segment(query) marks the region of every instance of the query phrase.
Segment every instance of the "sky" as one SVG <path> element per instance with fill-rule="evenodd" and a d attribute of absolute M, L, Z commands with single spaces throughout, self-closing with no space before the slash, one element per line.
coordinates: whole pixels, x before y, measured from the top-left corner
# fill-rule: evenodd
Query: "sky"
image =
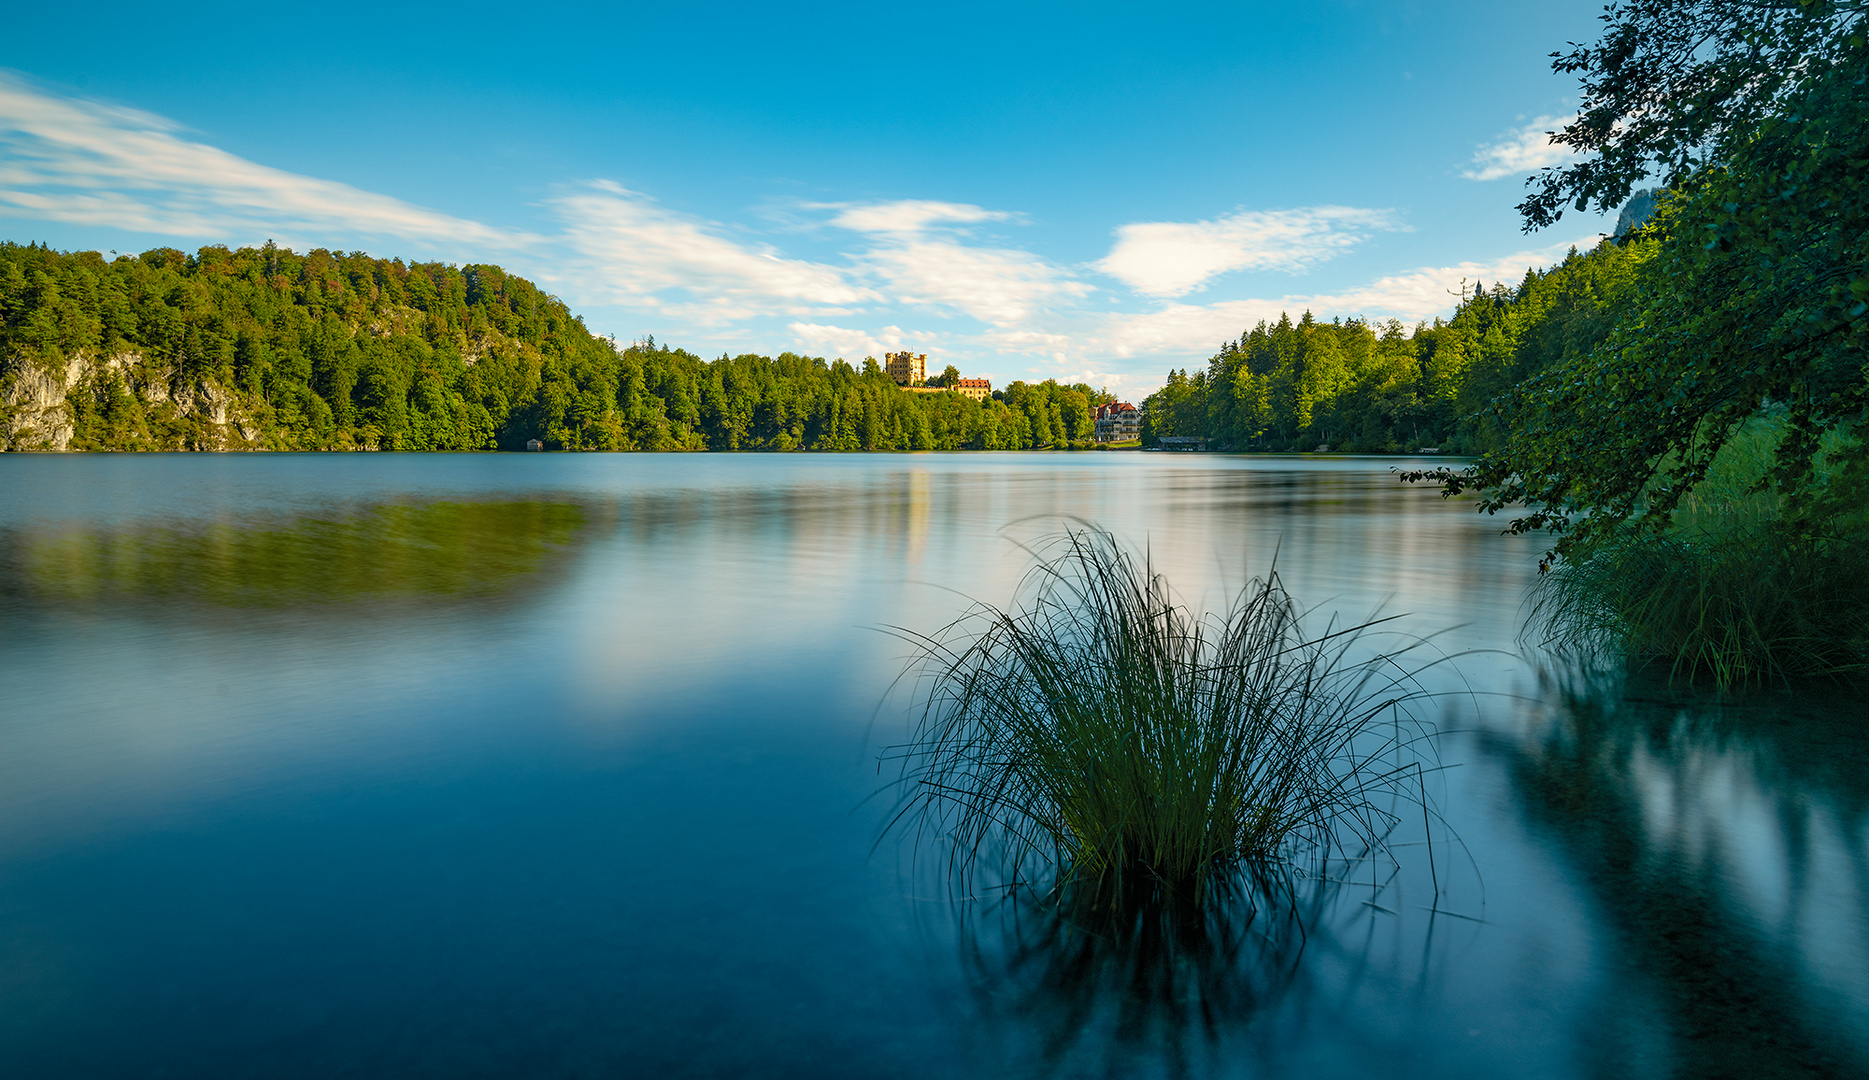
<path fill-rule="evenodd" d="M 1576 82 L 1551 72 L 1548 53 L 1595 37 L 1602 0 L 1509 4 L 1319 0 L 1309 4 L 573 5 L 40 4 L 10 13 L 0 43 L 0 239 L 106 252 L 276 242 L 424 261 L 499 264 L 539 282 L 618 343 L 650 338 L 704 355 L 795 352 L 854 360 L 905 348 L 995 383 L 1057 377 L 1140 400 L 1174 368 L 1198 367 L 1225 341 L 1282 312 L 1413 322 L 1451 313 L 1463 282 L 1516 280 L 1611 228 L 1606 216 L 1570 214 L 1548 230 L 1525 235 L 1514 207 L 1532 170 L 1566 160 L 1544 135 L 1576 109 Z"/>

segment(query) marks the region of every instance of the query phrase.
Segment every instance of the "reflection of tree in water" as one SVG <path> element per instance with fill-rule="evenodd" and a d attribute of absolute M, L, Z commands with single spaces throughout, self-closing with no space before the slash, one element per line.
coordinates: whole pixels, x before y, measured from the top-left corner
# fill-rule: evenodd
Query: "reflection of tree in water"
<path fill-rule="evenodd" d="M 1301 955 L 1315 944 L 1336 889 L 1330 883 L 1279 869 L 1263 869 L 1219 901 L 1200 906 L 1148 897 L 1115 904 L 1072 896 L 1040 898 L 1014 893 L 1001 900 L 967 905 L 959 910 L 961 952 L 981 1017 L 1002 1038 L 1035 1048 L 1040 1075 L 1195 1076 L 1223 1071 L 1223 1040 L 1284 1000 L 1301 978 Z"/>
<path fill-rule="evenodd" d="M 587 516 L 583 507 L 559 500 L 378 505 L 324 517 L 258 525 L 217 523 L 197 528 L 138 527 L 22 532 L 0 536 L 0 592 L 65 601 L 135 597 L 197 600 L 217 605 L 273 607 L 308 603 L 406 597 L 490 597 L 543 567 L 578 536 Z"/>
<path fill-rule="evenodd" d="M 1568 689 L 1558 692 L 1558 715 L 1541 740 L 1489 739 L 1488 749 L 1504 758 L 1523 811 L 1534 825 L 1555 837 L 1614 937 L 1624 962 L 1644 979 L 1620 992 L 1639 995 L 1645 983 L 1672 1036 L 1673 1075 L 1684 1077 L 1860 1076 L 1868 1063 L 1851 1033 L 1862 1020 L 1838 1007 L 1844 1003 L 1812 977 L 1812 961 L 1863 937 L 1863 899 L 1869 895 L 1862 830 L 1869 801 L 1869 735 L 1860 704 L 1846 710 L 1756 702 L 1743 707 L 1691 708 L 1619 698 L 1615 691 Z M 1825 926 L 1808 922 L 1814 861 L 1831 856 L 1849 868 L 1852 903 Z M 1759 832 L 1775 840 L 1783 861 L 1763 884 L 1755 879 L 1770 853 Z M 1614 1063 L 1630 1075 L 1656 1075 L 1657 1067 L 1623 1059 Z M 1774 918 L 1760 896 L 1784 895 L 1783 917 Z M 1842 994 L 1860 1007 L 1866 994 L 1861 983 Z"/>

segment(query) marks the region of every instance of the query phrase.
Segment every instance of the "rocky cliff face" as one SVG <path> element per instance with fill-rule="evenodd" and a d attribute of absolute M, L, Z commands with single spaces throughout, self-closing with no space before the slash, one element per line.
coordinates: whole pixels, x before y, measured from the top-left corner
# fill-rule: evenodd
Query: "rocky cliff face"
<path fill-rule="evenodd" d="M 234 392 L 207 381 L 190 384 L 176 380 L 173 370 L 149 367 L 139 353 L 127 352 L 100 358 L 80 351 L 59 367 L 25 362 L 0 380 L 0 451 L 67 451 L 79 434 L 79 409 L 73 398 L 107 397 L 113 387 L 127 396 L 129 422 L 139 429 L 141 448 L 187 450 L 263 449 L 262 431 Z"/>
<path fill-rule="evenodd" d="M 62 371 L 29 364 L 15 370 L 0 389 L 0 450 L 66 450 L 73 433 L 73 416 L 65 394 L 82 376 L 83 358 L 73 356 Z"/>

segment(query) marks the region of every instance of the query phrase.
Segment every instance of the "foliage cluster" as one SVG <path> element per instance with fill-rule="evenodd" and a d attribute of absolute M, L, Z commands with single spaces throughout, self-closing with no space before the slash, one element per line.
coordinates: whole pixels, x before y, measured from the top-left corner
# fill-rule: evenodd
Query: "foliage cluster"
<path fill-rule="evenodd" d="M 1530 224 L 1541 223 L 1557 191 L 1587 206 L 1617 195 L 1659 159 L 1672 184 L 1640 237 L 1656 251 L 1628 305 L 1600 345 L 1532 377 L 1498 400 L 1498 415 L 1512 437 L 1466 472 L 1442 476 L 1450 491 L 1481 488 L 1486 509 L 1531 508 L 1513 527 L 1559 530 L 1558 553 L 1575 558 L 1631 532 L 1662 533 L 1736 435 L 1761 416 L 1783 416 L 1771 463 L 1759 482 L 1782 496 L 1789 538 L 1801 544 L 1817 543 L 1869 504 L 1869 446 L 1862 437 L 1869 386 L 1869 56 L 1863 5 L 1826 3 L 1740 5 L 1674 0 L 1610 8 L 1605 45 L 1561 58 L 1559 66 L 1588 64 L 1586 119 L 1667 87 L 1700 87 L 1646 101 L 1643 119 L 1601 144 L 1601 157 L 1546 175 L 1526 214 Z M 1673 41 L 1667 18 L 1711 26 L 1701 54 L 1651 50 L 1650 41 Z M 1828 479 L 1817 483 L 1818 449 L 1833 440 Z M 1666 119 L 1669 131 L 1636 137 Z M 1806 42 L 1805 52 L 1785 52 L 1785 42 Z"/>
<path fill-rule="evenodd" d="M 1582 156 L 1540 173 L 1521 209 L 1528 229 L 1554 223 L 1567 208 L 1609 210 L 1628 200 L 1614 238 L 1520 284 L 1466 298 L 1450 322 L 1378 335 L 1361 323 L 1262 326 L 1222 351 L 1194 378 L 1176 373 L 1150 410 L 1158 434 L 1202 434 L 1224 446 L 1269 449 L 1390 449 L 1427 444 L 1480 455 L 1471 467 L 1407 475 L 1440 480 L 1449 494 L 1477 490 L 1483 511 L 1524 510 L 1509 527 L 1557 533 L 1540 601 L 1547 628 L 1561 644 L 1614 645 L 1631 660 L 1725 688 L 1869 668 L 1869 547 L 1863 540 L 1869 520 L 1869 339 L 1869 4 L 1858 0 L 1635 0 L 1606 7 L 1602 39 L 1553 56 L 1557 72 L 1581 75 L 1584 107 L 1554 138 Z M 1727 482 L 1739 461 L 1749 462 L 1741 490 Z"/>
<path fill-rule="evenodd" d="M 1651 219 L 1629 236 L 1652 252 L 1603 340 L 1512 386 L 1492 406 L 1504 438 L 1467 469 L 1434 473 L 1449 493 L 1478 489 L 1486 512 L 1524 507 L 1511 528 L 1554 530 L 1556 568 L 1539 597 L 1548 630 L 1561 645 L 1612 645 L 1630 661 L 1724 690 L 1812 676 L 1858 676 L 1869 670 L 1869 321 L 1869 5 L 1856 0 L 1639 0 L 1606 8 L 1602 40 L 1556 56 L 1556 70 L 1582 75 L 1585 107 L 1555 138 L 1586 156 L 1540 174 L 1522 210 L 1528 229 L 1551 223 L 1566 207 L 1608 209 L 1648 177 L 1665 181 Z"/>
<path fill-rule="evenodd" d="M 0 389 L 30 372 L 89 371 L 68 393 L 76 449 L 171 449 L 233 444 L 275 449 L 378 448 L 408 450 L 520 449 L 533 437 L 554 449 L 651 450 L 794 450 L 1017 449 L 1069 444 L 1089 438 L 1097 393 L 1082 385 L 1014 383 L 985 403 L 952 394 L 904 394 L 872 360 L 861 365 L 793 355 L 723 357 L 713 362 L 647 341 L 623 347 L 589 332 L 561 301 L 493 265 L 418 264 L 317 250 L 206 247 L 191 256 L 169 248 L 107 260 L 96 252 L 58 253 L 36 245 L 0 244 Z M 205 415 L 173 404 L 208 386 L 226 392 L 245 432 L 214 430 Z"/>
<path fill-rule="evenodd" d="M 1753 140 L 1761 126 L 1784 120 L 1799 121 L 1811 81 L 1850 64 L 1863 45 L 1864 0 L 1620 0 L 1604 8 L 1602 36 L 1595 43 L 1571 44 L 1569 51 L 1552 54 L 1554 72 L 1579 76 L 1582 105 L 1575 117 L 1553 133 L 1553 142 L 1576 152 L 1572 161 L 1544 168 L 1528 182 L 1533 191 L 1519 207 L 1529 231 L 1555 223 L 1567 208 L 1609 210 L 1623 203 L 1638 183 L 1657 176 L 1665 187 L 1678 187 L 1731 157 L 1735 148 Z"/>
<path fill-rule="evenodd" d="M 1791 559 L 1783 554 L 1789 540 L 1780 522 L 1657 534 L 1637 534 L 1604 542 L 1587 558 L 1562 564 L 1539 581 L 1539 615 L 1550 632 L 1550 642 L 1584 654 L 1607 650 L 1637 669 L 1654 669 L 1674 682 L 1709 685 L 1722 692 L 1822 677 L 1852 677 L 1869 668 L 1869 558 L 1861 544 L 1827 542 L 1811 545 Z"/>

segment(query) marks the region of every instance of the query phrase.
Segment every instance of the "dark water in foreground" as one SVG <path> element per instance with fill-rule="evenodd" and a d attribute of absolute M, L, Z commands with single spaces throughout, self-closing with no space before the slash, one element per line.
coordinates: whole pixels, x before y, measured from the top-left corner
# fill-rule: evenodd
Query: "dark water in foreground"
<path fill-rule="evenodd" d="M 1869 730 L 1861 703 L 1800 700 L 1693 709 L 1547 672 L 1514 642 L 1538 543 L 1392 478 L 1388 461 L 1004 454 L 888 456 L 124 456 L 0 458 L 0 1074 L 10 1077 L 941 1076 L 1855 1076 L 1869 1063 Z M 1288 968 L 1205 1014 L 1128 990 L 1119 971 L 989 913 L 962 911 L 892 843 L 871 850 L 886 812 L 876 754 L 905 732 L 901 703 L 876 710 L 905 650 L 876 627 L 938 628 L 974 598 L 1004 602 L 1028 559 L 1013 541 L 1057 529 L 1064 514 L 1099 522 L 1150 551 L 1185 595 L 1213 603 L 1273 560 L 1299 598 L 1359 618 L 1382 604 L 1459 661 L 1427 677 L 1444 697 L 1434 801 L 1448 821 L 1431 861 L 1398 830 L 1400 870 L 1370 867 L 1324 899 L 1303 943 Z"/>

